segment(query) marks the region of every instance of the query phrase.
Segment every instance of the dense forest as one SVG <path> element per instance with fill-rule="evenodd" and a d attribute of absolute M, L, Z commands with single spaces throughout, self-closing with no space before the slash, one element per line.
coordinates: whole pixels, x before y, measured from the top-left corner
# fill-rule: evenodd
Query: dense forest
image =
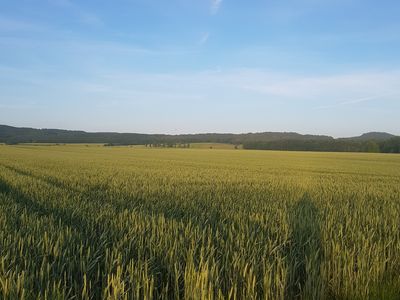
<path fill-rule="evenodd" d="M 172 146 L 177 145 L 184 148 L 191 143 L 226 143 L 236 145 L 243 145 L 243 149 L 276 150 L 301 151 L 321 151 L 344 152 L 367 152 L 400 153 L 400 137 L 385 133 L 373 132 L 367 133 L 357 137 L 334 139 L 333 137 L 322 135 L 304 135 L 292 132 L 271 132 L 236 134 L 223 134 L 217 133 L 173 135 L 159 134 L 122 133 L 108 132 L 95 132 L 75 131 L 55 129 L 45 129 L 21 128 L 3 125 L 0 125 L 0 143 L 14 144 L 23 143 L 96 143 L 105 144 L 109 146 L 118 145 L 149 145 L 157 147 L 162 146 Z"/>
<path fill-rule="evenodd" d="M 318 140 L 332 139 L 332 137 L 315 135 L 302 135 L 297 133 L 287 132 L 272 132 L 256 133 L 234 134 L 226 133 L 185 134 L 177 135 L 155 134 L 123 133 L 109 132 L 91 132 L 51 129 L 22 128 L 0 125 L 0 142 L 5 143 L 96 143 L 100 143 L 120 145 L 166 144 L 191 143 L 218 143 L 241 144 L 246 142 L 259 141 L 263 142 L 284 139 L 303 140 L 307 140 L 311 139 Z"/>
<path fill-rule="evenodd" d="M 265 142 L 247 142 L 243 144 L 243 149 L 273 150 L 302 151 L 315 151 L 338 152 L 350 152 L 391 153 L 400 153 L 400 137 L 393 137 L 386 140 L 369 140 L 347 139 L 319 140 L 292 140 L 288 139 Z"/>

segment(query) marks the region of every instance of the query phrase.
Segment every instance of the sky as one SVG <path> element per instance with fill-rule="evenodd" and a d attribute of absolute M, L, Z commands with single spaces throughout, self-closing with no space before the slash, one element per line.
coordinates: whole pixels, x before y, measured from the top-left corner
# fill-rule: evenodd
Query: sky
<path fill-rule="evenodd" d="M 300 133 L 325 134 L 337 137 L 352 136 L 371 131 L 384 131 L 400 135 L 400 1 L 396 0 L 171 0 L 0 0 L 0 124 L 25 127 L 149 133 L 169 133 L 294 131 Z"/>

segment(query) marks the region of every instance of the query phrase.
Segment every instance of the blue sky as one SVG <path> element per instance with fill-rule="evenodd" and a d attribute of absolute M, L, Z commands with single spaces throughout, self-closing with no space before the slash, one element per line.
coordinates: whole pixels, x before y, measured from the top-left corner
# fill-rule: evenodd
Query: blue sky
<path fill-rule="evenodd" d="M 291 131 L 339 136 L 350 136 L 369 131 L 386 131 L 400 135 L 400 0 L 256 0 L 252 1 L 232 0 L 117 0 L 113 1 L 41 0 L 2 0 L 0 4 L 0 124 L 46 128 L 81 129 L 91 131 L 106 131 L 163 133 Z"/>

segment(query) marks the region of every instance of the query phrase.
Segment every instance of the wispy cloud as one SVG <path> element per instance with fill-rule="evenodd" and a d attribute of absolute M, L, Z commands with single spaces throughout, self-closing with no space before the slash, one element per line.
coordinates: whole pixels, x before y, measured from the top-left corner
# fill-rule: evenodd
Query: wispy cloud
<path fill-rule="evenodd" d="M 320 99 L 320 101 L 327 101 L 336 103 L 337 99 L 356 99 L 360 102 L 367 95 L 383 95 L 388 96 L 389 94 L 400 93 L 400 87 L 398 83 L 400 79 L 400 72 L 396 71 L 378 72 L 364 72 L 343 74 L 314 76 L 289 76 L 282 73 L 257 72 L 251 71 L 248 75 L 243 76 L 244 80 L 240 86 L 244 89 L 268 96 L 290 99 Z M 246 78 L 251 78 L 251 80 L 246 80 Z"/>
<path fill-rule="evenodd" d="M 4 17 L 0 16 L 0 31 L 39 31 L 43 29 L 43 27 L 37 24 L 35 24 L 25 21 L 17 19 Z"/>
<path fill-rule="evenodd" d="M 211 12 L 212 14 L 216 14 L 220 8 L 222 4 L 222 1 L 224 0 L 211 0 Z"/>
<path fill-rule="evenodd" d="M 358 98 L 344 101 L 340 101 L 336 103 L 329 105 L 319 106 L 315 109 L 325 109 L 332 108 L 349 105 L 361 103 L 375 100 L 384 99 L 388 97 L 395 95 L 399 93 L 387 93 L 379 95 L 371 96 L 370 96 Z"/>
<path fill-rule="evenodd" d="M 161 99 L 163 94 L 179 94 L 183 91 L 188 95 L 205 95 L 211 99 L 218 99 L 222 95 L 234 96 L 237 101 L 247 101 L 251 99 L 257 99 L 264 102 L 273 101 L 284 103 L 302 103 L 311 108 L 324 108 L 356 104 L 376 100 L 392 100 L 400 94 L 400 71 L 372 72 L 314 76 L 300 76 L 254 69 L 211 70 L 187 72 L 168 72 L 164 73 L 152 72 L 133 72 L 128 68 L 114 68 L 103 66 L 99 68 L 94 68 L 84 76 L 89 76 L 91 91 L 99 91 L 104 92 L 109 91 L 111 97 L 113 91 L 123 92 L 127 94 L 131 91 L 154 95 L 155 90 Z M 59 71 L 51 69 L 42 71 L 36 70 L 9 68 L 0 66 L 0 74 L 2 78 L 27 79 L 31 76 L 45 85 L 50 85 L 47 80 L 52 81 L 54 76 L 50 73 Z M 136 50 L 115 48 L 111 45 L 110 51 L 116 52 L 123 51 L 133 51 L 137 54 Z M 100 48 L 109 47 L 103 44 Z M 82 79 L 82 83 L 89 83 Z"/>
<path fill-rule="evenodd" d="M 86 24 L 93 26 L 100 26 L 104 25 L 103 21 L 96 15 L 92 13 L 89 13 L 81 11 L 79 14 L 80 21 Z"/>
<path fill-rule="evenodd" d="M 49 2 L 53 5 L 58 6 L 62 8 L 69 9 L 79 20 L 81 22 L 88 25 L 93 26 L 95 27 L 104 25 L 104 24 L 100 17 L 94 13 L 83 10 L 81 7 L 70 0 L 49 0 Z"/>
<path fill-rule="evenodd" d="M 324 75 L 311 77 L 287 74 L 251 69 L 228 69 L 179 72 L 135 72 L 130 68 L 121 68 L 103 65 L 89 70 L 74 71 L 73 76 L 60 76 L 63 70 L 55 69 L 39 72 L 36 67 L 30 70 L 20 69 L 0 68 L 0 86 L 4 95 L 0 102 L 2 117 L 7 117 L 7 112 L 15 108 L 14 104 L 26 104 L 18 99 L 28 99 L 42 103 L 50 103 L 55 107 L 61 105 L 72 108 L 79 107 L 86 107 L 93 112 L 116 115 L 114 122 L 130 120 L 130 112 L 136 112 L 139 120 L 135 130 L 148 131 L 150 127 L 143 127 L 148 116 L 156 110 L 157 117 L 166 129 L 171 123 L 171 116 L 176 114 L 181 130 L 186 132 L 198 119 L 197 131 L 220 130 L 258 131 L 263 130 L 301 130 L 312 133 L 316 123 L 321 125 L 316 133 L 321 133 L 330 121 L 338 128 L 343 128 L 343 133 L 347 130 L 338 119 L 338 114 L 352 112 L 353 118 L 358 120 L 353 130 L 389 130 L 387 126 L 398 127 L 393 118 L 381 119 L 387 116 L 394 116 L 400 107 L 396 98 L 400 93 L 399 79 L 400 73 L 392 71 L 351 74 Z M 371 109 L 360 104 L 369 102 L 386 103 Z M 249 118 L 238 124 L 238 116 L 245 115 Z M 332 108 L 313 113 L 312 109 Z M 363 109 L 361 113 L 354 113 L 354 109 Z M 309 124 L 304 126 L 305 118 L 309 119 Z M 190 116 L 182 122 L 182 115 Z M 204 122 L 205 116 L 210 118 L 210 122 Z M 221 122 L 221 115 L 226 119 Z M 94 117 L 95 123 L 100 120 Z M 224 127 L 219 127 L 222 122 Z"/>
<path fill-rule="evenodd" d="M 210 36 L 209 32 L 204 32 L 206 33 L 203 33 L 199 41 L 198 42 L 199 45 L 204 45 L 208 40 Z"/>
<path fill-rule="evenodd" d="M 62 35 L 63 31 L 54 31 L 53 33 L 56 37 L 51 39 L 45 38 L 36 39 L 38 38 L 6 37 L 0 37 L 0 46 L 12 48 L 15 50 L 39 49 L 55 51 L 59 55 L 65 55 L 76 54 L 84 56 L 88 53 L 92 53 L 90 57 L 94 59 L 112 55 L 124 55 L 126 58 L 134 56 L 176 56 L 193 53 L 199 51 L 194 47 L 189 48 L 185 47 L 170 47 L 166 46 L 160 47 L 144 47 L 140 45 L 114 41 L 89 39 L 83 39 L 77 36 L 69 36 L 65 37 Z"/>
<path fill-rule="evenodd" d="M 31 109 L 36 106 L 35 105 L 25 104 L 1 104 L 0 102 L 0 107 L 1 109 L 18 110 L 26 110 Z"/>

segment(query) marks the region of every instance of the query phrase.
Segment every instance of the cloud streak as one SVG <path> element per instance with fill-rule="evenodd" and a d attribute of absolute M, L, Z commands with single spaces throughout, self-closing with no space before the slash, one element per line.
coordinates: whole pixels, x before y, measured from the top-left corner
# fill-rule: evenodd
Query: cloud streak
<path fill-rule="evenodd" d="M 400 95 L 400 71 L 394 72 L 338 74 L 334 76 L 320 76 L 308 77 L 251 69 L 210 70 L 181 72 L 134 72 L 128 68 L 103 67 L 99 69 L 93 69 L 88 73 L 73 72 L 73 76 L 61 77 L 57 69 L 40 72 L 36 69 L 12 69 L 0 66 L 0 84 L 4 97 L 0 101 L 4 120 L 10 112 L 18 107 L 14 104 L 25 105 L 27 100 L 56 107 L 63 106 L 75 112 L 78 106 L 82 115 L 87 111 L 93 112 L 93 124 L 102 123 L 98 115 L 104 113 L 107 118 L 111 115 L 115 116 L 109 129 L 114 129 L 115 122 L 121 122 L 126 130 L 147 131 L 155 130 L 148 123 L 149 116 L 157 116 L 163 129 L 171 125 L 171 118 L 175 118 L 182 132 L 201 131 L 231 131 L 294 130 L 312 133 L 329 133 L 334 135 L 351 134 L 344 125 L 350 112 L 352 119 L 355 123 L 353 131 L 378 130 L 392 131 L 398 127 L 393 117 L 400 107 L 394 96 Z M 375 100 L 385 102 L 377 108 L 371 109 L 367 106 L 355 105 Z M 136 125 L 127 125 L 132 118 L 133 113 L 138 117 Z M 312 113 L 312 109 L 318 109 L 324 109 L 316 113 Z M 335 130 L 329 129 L 331 123 L 335 124 Z M 64 112 L 58 117 L 67 119 Z M 317 123 L 319 127 L 317 131 L 312 131 Z M 21 82 L 25 88 L 20 90 Z M 341 102 L 337 99 L 348 99 Z M 210 121 L 204 122 L 208 117 Z"/>
<path fill-rule="evenodd" d="M 211 0 L 211 14 L 216 14 L 219 10 L 222 4 L 222 1 L 224 0 Z"/>
<path fill-rule="evenodd" d="M 11 18 L 8 18 L 0 16 L 0 31 L 13 31 L 11 32 L 20 31 L 40 31 L 44 29 L 42 26 L 28 22 Z"/>
<path fill-rule="evenodd" d="M 79 21 L 83 23 L 91 26 L 96 27 L 104 25 L 103 21 L 95 14 L 91 12 L 88 12 L 84 10 L 79 6 L 73 2 L 69 0 L 48 0 L 51 4 L 62 8 L 69 9 L 74 15 L 78 17 Z"/>
<path fill-rule="evenodd" d="M 399 93 L 386 93 L 384 94 L 364 97 L 350 100 L 343 101 L 329 105 L 320 106 L 315 109 L 326 109 L 349 105 L 361 103 L 375 100 L 384 99 L 391 96 L 397 95 Z"/>
<path fill-rule="evenodd" d="M 93 69 L 88 73 L 84 72 L 86 77 L 74 80 L 76 84 L 82 83 L 96 88 L 88 89 L 93 91 L 108 92 L 110 97 L 115 92 L 129 96 L 131 92 L 144 94 L 155 95 L 154 91 L 157 91 L 157 95 L 161 100 L 164 93 L 171 95 L 176 94 L 195 95 L 193 96 L 203 95 L 210 100 L 214 99 L 229 98 L 221 95 L 228 95 L 239 101 L 244 102 L 250 99 L 257 99 L 264 102 L 275 101 L 283 103 L 302 103 L 311 108 L 324 108 L 351 105 L 380 99 L 385 100 L 391 99 L 400 94 L 400 71 L 374 72 L 339 74 L 328 76 L 323 75 L 311 77 L 305 76 L 293 76 L 288 74 L 251 69 L 210 70 L 185 72 L 133 72 L 128 68 L 103 68 Z M 57 69 L 31 70 L 27 69 L 9 68 L 0 65 L 0 77 L 4 79 L 18 80 L 31 78 L 45 85 L 51 85 L 58 76 L 52 72 L 58 73 Z M 118 52 L 121 50 L 112 48 L 109 50 Z M 65 83 L 61 80 L 60 87 Z M 337 99 L 348 99 L 341 101 Z"/>
<path fill-rule="evenodd" d="M 199 45 L 204 45 L 208 40 L 210 36 L 211 35 L 207 32 L 203 33 L 199 41 L 198 42 Z"/>

